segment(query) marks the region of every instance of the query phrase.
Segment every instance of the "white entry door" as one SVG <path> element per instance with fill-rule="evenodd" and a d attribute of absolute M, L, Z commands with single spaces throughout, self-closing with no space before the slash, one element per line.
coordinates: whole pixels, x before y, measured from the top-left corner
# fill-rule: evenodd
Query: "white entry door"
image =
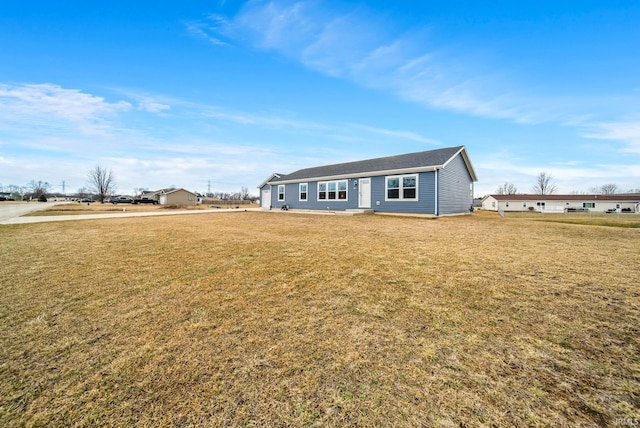
<path fill-rule="evenodd" d="M 358 197 L 359 195 L 358 204 L 359 208 L 371 208 L 371 178 L 365 178 L 359 179 L 358 188 Z"/>
<path fill-rule="evenodd" d="M 267 187 L 261 191 L 261 208 L 266 208 L 266 209 L 270 208 L 271 204 L 271 195 L 270 188 Z"/>

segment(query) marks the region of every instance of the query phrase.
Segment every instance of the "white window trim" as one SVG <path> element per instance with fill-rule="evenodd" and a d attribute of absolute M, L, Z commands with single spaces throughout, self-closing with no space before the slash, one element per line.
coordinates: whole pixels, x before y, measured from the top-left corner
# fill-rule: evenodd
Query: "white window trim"
<path fill-rule="evenodd" d="M 278 185 L 277 192 L 277 200 L 280 202 L 286 201 L 286 186 L 284 185 Z M 282 199 L 280 199 L 280 194 L 282 194 Z M 280 188 L 282 188 L 282 192 L 280 192 Z"/>
<path fill-rule="evenodd" d="M 349 180 L 333 180 L 331 181 L 323 181 L 317 183 L 317 201 L 320 202 L 328 201 L 337 202 L 348 202 L 349 198 Z M 339 183 L 344 181 L 345 185 L 346 199 L 338 199 L 339 191 Z M 336 183 L 336 199 L 330 199 L 329 197 L 329 183 Z M 320 185 L 325 183 L 326 187 L 326 191 L 327 197 L 324 199 L 320 199 Z"/>
<path fill-rule="evenodd" d="M 393 202 L 397 201 L 414 202 L 419 201 L 419 174 L 415 173 L 416 174 L 410 174 L 387 176 L 385 178 L 385 201 Z M 403 191 L 403 179 L 408 177 L 415 177 L 416 183 L 416 194 L 415 198 L 404 198 Z M 388 198 L 388 181 L 395 178 L 399 179 L 399 198 Z"/>
<path fill-rule="evenodd" d="M 299 197 L 299 201 L 304 202 L 308 201 L 309 193 L 309 187 L 308 183 L 299 183 L 299 191 L 298 193 Z M 304 192 L 306 195 L 304 199 L 301 197 L 302 191 L 302 186 L 306 186 L 306 191 Z"/>

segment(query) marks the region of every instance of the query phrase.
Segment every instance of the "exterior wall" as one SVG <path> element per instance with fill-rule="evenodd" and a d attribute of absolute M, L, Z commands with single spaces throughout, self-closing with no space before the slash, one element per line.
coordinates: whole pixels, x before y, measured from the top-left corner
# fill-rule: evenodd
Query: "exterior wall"
<path fill-rule="evenodd" d="M 439 214 L 447 214 L 470 213 L 473 202 L 473 181 L 466 166 L 461 154 L 459 154 L 454 158 L 443 169 L 439 171 L 439 187 L 438 191 L 439 205 Z"/>
<path fill-rule="evenodd" d="M 347 179 L 347 200 L 322 200 L 318 201 L 317 197 L 318 193 L 318 182 L 308 181 L 303 182 L 308 184 L 307 195 L 307 201 L 300 201 L 299 196 L 299 183 L 291 183 L 285 185 L 285 201 L 278 201 L 278 183 L 272 184 L 271 199 L 271 204 L 273 208 L 279 209 L 285 204 L 292 209 L 325 210 L 330 210 L 335 211 L 358 208 L 358 192 L 355 179 Z"/>
<path fill-rule="evenodd" d="M 386 186 L 385 176 L 371 176 L 371 209 L 380 212 L 415 213 L 435 214 L 435 193 L 434 189 L 435 177 L 435 172 L 418 173 L 418 201 L 385 201 Z M 271 206 L 275 209 L 280 209 L 285 204 L 291 209 L 325 210 L 338 211 L 350 209 L 358 209 L 358 178 L 357 178 L 347 179 L 347 200 L 318 200 L 318 182 L 310 181 L 304 181 L 308 186 L 307 201 L 299 201 L 299 183 L 285 184 L 285 201 L 278 201 L 278 184 L 273 182 L 271 193 Z M 364 175 L 360 178 L 368 178 Z"/>
<path fill-rule="evenodd" d="M 497 211 L 499 206 L 504 212 L 514 212 L 531 211 L 529 207 L 533 207 L 533 211 L 541 211 L 536 202 L 545 202 L 545 207 L 544 212 L 550 213 L 557 212 L 565 212 L 566 208 L 583 209 L 583 203 L 595 203 L 595 207 L 587 209 L 592 212 L 605 212 L 619 208 L 621 209 L 627 209 L 633 212 L 638 212 L 636 202 L 597 201 L 589 200 L 580 201 L 572 200 L 546 200 L 543 195 L 538 199 L 527 199 L 529 200 L 516 199 L 518 195 L 513 195 L 515 199 L 507 201 L 498 201 L 494 198 L 490 196 L 483 201 L 482 210 Z M 522 205 L 526 203 L 526 207 Z"/>
<path fill-rule="evenodd" d="M 187 205 L 197 205 L 197 195 L 187 191 L 183 190 L 178 190 L 173 192 L 166 194 L 166 204 Z"/>
<path fill-rule="evenodd" d="M 417 201 L 385 201 L 386 185 L 385 180 L 385 176 L 372 177 L 372 210 L 380 212 L 410 213 L 435 214 L 435 172 L 418 173 L 418 197 Z"/>

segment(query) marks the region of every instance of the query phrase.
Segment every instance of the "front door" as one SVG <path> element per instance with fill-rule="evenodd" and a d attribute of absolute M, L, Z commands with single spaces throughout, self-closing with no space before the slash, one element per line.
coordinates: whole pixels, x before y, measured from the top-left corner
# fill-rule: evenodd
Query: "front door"
<path fill-rule="evenodd" d="M 371 208 L 371 178 L 365 178 L 359 179 L 358 188 L 358 197 L 359 195 L 358 204 L 359 208 Z"/>

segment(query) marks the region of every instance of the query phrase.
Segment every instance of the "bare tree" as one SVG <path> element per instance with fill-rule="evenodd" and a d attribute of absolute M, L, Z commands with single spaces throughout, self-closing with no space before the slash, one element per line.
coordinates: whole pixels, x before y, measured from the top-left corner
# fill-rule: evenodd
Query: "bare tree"
<path fill-rule="evenodd" d="M 93 169 L 88 172 L 89 183 L 88 183 L 89 189 L 97 195 L 100 202 L 104 202 L 104 199 L 115 191 L 115 180 L 112 171 L 97 165 Z"/>
<path fill-rule="evenodd" d="M 240 197 L 241 200 L 245 200 L 249 198 L 249 191 L 247 187 L 246 186 L 242 186 L 241 188 Z"/>
<path fill-rule="evenodd" d="M 605 194 L 606 195 L 610 194 L 614 194 L 618 192 L 618 187 L 616 184 L 611 183 L 600 186 L 600 190 L 601 194 Z"/>
<path fill-rule="evenodd" d="M 11 184 L 7 186 L 6 187 L 7 191 L 11 193 L 11 197 L 15 199 L 15 196 L 20 196 L 20 200 L 24 200 L 24 198 L 28 190 L 25 186 L 19 186 Z"/>
<path fill-rule="evenodd" d="M 84 187 L 78 189 L 76 194 L 79 199 L 85 198 L 89 196 L 86 188 Z"/>
<path fill-rule="evenodd" d="M 40 180 L 36 181 L 37 180 L 32 180 L 27 184 L 28 194 L 32 199 L 35 198 L 45 197 L 49 190 L 51 186 L 48 182 L 44 182 Z"/>
<path fill-rule="evenodd" d="M 536 184 L 532 187 L 533 193 L 541 195 L 547 195 L 555 193 L 557 190 L 557 186 L 553 182 L 553 177 L 550 173 L 542 172 L 537 175 Z"/>
<path fill-rule="evenodd" d="M 505 182 L 504 185 L 500 186 L 496 189 L 496 193 L 500 195 L 507 195 L 516 194 L 517 192 L 517 187 L 512 183 Z"/>

